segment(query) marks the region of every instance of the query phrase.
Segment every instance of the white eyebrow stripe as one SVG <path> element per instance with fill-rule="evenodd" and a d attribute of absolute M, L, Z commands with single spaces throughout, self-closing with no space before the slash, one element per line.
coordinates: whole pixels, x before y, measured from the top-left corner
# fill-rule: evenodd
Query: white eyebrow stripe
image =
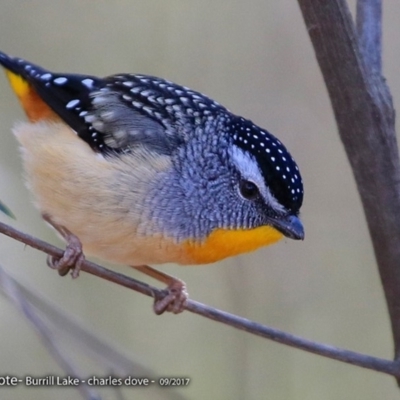
<path fill-rule="evenodd" d="M 244 151 L 236 145 L 232 145 L 230 152 L 233 162 L 241 175 L 243 179 L 248 180 L 256 184 L 265 202 L 278 212 L 285 212 L 286 210 L 284 206 L 280 204 L 277 200 L 272 194 L 267 186 L 266 187 L 265 181 L 257 162 L 254 157 L 250 154 Z"/>
<path fill-rule="evenodd" d="M 236 167 L 244 179 L 249 180 L 253 182 L 258 186 L 260 190 L 264 187 L 266 189 L 263 177 L 261 172 L 255 159 L 249 154 L 243 151 L 242 149 L 235 145 L 232 146 L 231 155 L 232 159 Z"/>

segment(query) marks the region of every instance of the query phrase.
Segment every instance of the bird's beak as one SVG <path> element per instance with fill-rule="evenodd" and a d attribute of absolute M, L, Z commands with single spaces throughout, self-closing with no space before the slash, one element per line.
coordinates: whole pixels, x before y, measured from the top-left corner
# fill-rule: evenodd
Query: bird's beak
<path fill-rule="evenodd" d="M 274 218 L 270 218 L 270 224 L 276 229 L 284 235 L 289 238 L 297 240 L 304 240 L 304 229 L 302 224 L 299 218 L 293 215 L 289 215 L 284 217 Z"/>

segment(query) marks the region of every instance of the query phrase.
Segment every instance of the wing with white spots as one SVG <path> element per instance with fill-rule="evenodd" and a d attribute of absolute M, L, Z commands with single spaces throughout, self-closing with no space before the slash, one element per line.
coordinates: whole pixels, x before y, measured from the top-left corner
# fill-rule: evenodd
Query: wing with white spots
<path fill-rule="evenodd" d="M 28 82 L 43 101 L 71 127 L 80 137 L 91 145 L 96 150 L 100 150 L 101 139 L 98 144 L 94 139 L 91 127 L 83 117 L 87 112 L 87 108 L 91 108 L 91 100 L 90 93 L 103 87 L 103 80 L 92 76 L 72 74 L 67 74 L 53 73 L 39 66 L 19 58 L 14 58 L 0 52 L 0 63 L 7 69 L 20 76 Z"/>
<path fill-rule="evenodd" d="M 85 117 L 86 121 L 91 123 L 94 129 L 102 134 L 106 146 L 112 149 L 126 149 L 138 143 L 150 147 L 157 152 L 170 153 L 190 136 L 196 127 L 209 119 L 213 119 L 218 112 L 227 111 L 222 106 L 197 92 L 162 79 L 145 75 L 119 74 L 105 78 L 103 87 L 99 90 L 91 93 L 91 102 L 92 106 Z"/>
<path fill-rule="evenodd" d="M 107 153 L 125 152 L 138 145 L 151 147 L 155 151 L 162 153 L 170 153 L 190 136 L 197 126 L 214 117 L 220 112 L 226 110 L 216 102 L 199 93 L 187 88 L 159 78 L 144 75 L 122 74 L 101 78 L 86 75 L 53 73 L 23 59 L 10 57 L 0 52 L 0 64 L 26 80 L 49 107 L 57 114 L 85 141 L 96 151 Z"/>

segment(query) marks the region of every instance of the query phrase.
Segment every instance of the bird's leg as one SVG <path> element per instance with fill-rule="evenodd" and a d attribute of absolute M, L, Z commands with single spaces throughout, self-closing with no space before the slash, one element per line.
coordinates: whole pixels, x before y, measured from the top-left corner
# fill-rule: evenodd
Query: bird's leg
<path fill-rule="evenodd" d="M 55 223 L 48 214 L 42 214 L 43 219 L 51 225 L 63 237 L 67 244 L 66 248 L 62 257 L 61 258 L 52 256 L 47 256 L 47 263 L 49 267 L 58 270 L 59 275 L 64 276 L 71 270 L 71 275 L 74 279 L 78 277 L 82 264 L 85 259 L 85 257 L 82 251 L 82 245 L 78 237 L 76 236 L 66 228 Z"/>
<path fill-rule="evenodd" d="M 167 289 L 168 295 L 159 298 L 155 298 L 154 305 L 154 310 L 157 316 L 167 311 L 177 314 L 182 312 L 188 298 L 188 294 L 186 290 L 186 284 L 181 280 L 167 274 L 145 265 L 132 267 L 155 279 L 168 285 Z M 42 214 L 43 219 L 57 230 L 67 243 L 63 256 L 61 258 L 48 256 L 47 263 L 52 269 L 57 269 L 60 275 L 64 276 L 71 270 L 71 274 L 73 278 L 78 277 L 81 266 L 85 259 L 82 249 L 82 245 L 78 237 L 76 236 L 66 228 L 55 223 L 48 214 Z"/>
<path fill-rule="evenodd" d="M 188 298 L 188 293 L 186 289 L 186 284 L 181 280 L 172 276 L 167 274 L 145 265 L 133 266 L 134 268 L 147 275 L 155 279 L 168 285 L 167 289 L 168 293 L 166 296 L 158 298 L 156 297 L 154 301 L 154 312 L 159 315 L 167 311 L 177 314 L 182 312 Z"/>

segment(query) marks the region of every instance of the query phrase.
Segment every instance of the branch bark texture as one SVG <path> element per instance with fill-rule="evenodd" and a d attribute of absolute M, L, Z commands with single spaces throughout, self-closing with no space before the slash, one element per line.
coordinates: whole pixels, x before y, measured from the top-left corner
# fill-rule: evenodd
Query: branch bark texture
<path fill-rule="evenodd" d="M 395 346 L 395 358 L 400 359 L 400 170 L 399 155 L 394 125 L 395 117 L 391 95 L 380 72 L 381 3 L 376 0 L 359 1 L 358 8 L 358 35 L 347 4 L 345 0 L 298 0 L 330 98 L 336 119 L 341 139 L 351 165 L 363 206 L 388 306 Z"/>
<path fill-rule="evenodd" d="M 192 300 L 188 300 L 185 307 L 186 310 L 204 317 L 273 341 L 339 361 L 388 374 L 392 375 L 400 379 L 400 362 L 387 360 L 320 343 L 314 342 L 280 330 L 266 326 L 239 316 L 228 313 Z M 149 285 L 100 266 L 87 260 L 82 264 L 82 271 L 83 271 L 136 291 L 145 295 L 155 298 L 159 298 L 167 292 Z M 62 250 L 41 240 L 19 231 L 11 226 L 0 222 L 0 233 L 10 237 L 34 248 L 53 256 L 61 257 L 64 252 Z"/>
<path fill-rule="evenodd" d="M 357 5 L 356 22 L 359 44 L 361 50 L 363 55 L 364 61 L 369 68 L 375 69 L 375 73 L 381 73 L 382 67 L 382 5 L 381 0 L 358 0 Z"/>

